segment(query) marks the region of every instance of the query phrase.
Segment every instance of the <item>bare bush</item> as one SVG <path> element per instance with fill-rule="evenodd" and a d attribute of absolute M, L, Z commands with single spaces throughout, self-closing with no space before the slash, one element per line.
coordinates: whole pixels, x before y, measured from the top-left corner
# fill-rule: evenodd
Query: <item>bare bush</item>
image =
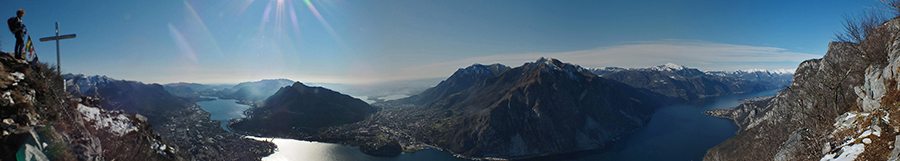
<path fill-rule="evenodd" d="M 891 13 L 896 16 L 900 16 L 900 0 L 878 0 L 884 5 L 878 8 L 878 9 Z"/>
<path fill-rule="evenodd" d="M 843 25 L 844 31 L 835 34 L 835 40 L 839 42 L 861 43 L 870 35 L 875 28 L 886 21 L 889 20 L 885 14 L 880 10 L 866 10 L 866 11 L 858 15 L 853 16 L 849 15 L 845 15 Z"/>
<path fill-rule="evenodd" d="M 886 63 L 886 51 L 890 35 L 885 33 L 884 28 L 880 30 L 876 28 L 889 20 L 896 17 L 900 16 L 900 0 L 879 0 L 883 5 L 879 7 L 872 7 L 856 15 L 845 15 L 843 24 L 844 30 L 840 32 L 835 32 L 834 40 L 838 42 L 848 43 L 852 43 L 857 50 L 858 54 L 872 62 L 876 65 L 882 65 Z"/>

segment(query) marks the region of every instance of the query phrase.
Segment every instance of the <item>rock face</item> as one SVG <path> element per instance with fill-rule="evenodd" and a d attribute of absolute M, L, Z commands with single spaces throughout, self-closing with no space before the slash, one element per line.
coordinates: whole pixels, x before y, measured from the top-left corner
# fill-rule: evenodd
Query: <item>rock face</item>
<path fill-rule="evenodd" d="M 296 81 L 292 86 L 282 88 L 277 92 L 266 100 L 264 106 L 251 109 L 247 112 L 248 117 L 230 125 L 235 131 L 247 131 L 253 133 L 258 133 L 264 136 L 282 136 L 286 134 L 297 133 L 317 133 L 318 128 L 341 125 L 361 121 L 368 115 L 378 110 L 359 99 L 321 87 L 310 87 Z"/>
<path fill-rule="evenodd" d="M 210 114 L 200 108 L 195 104 L 184 98 L 177 97 L 164 90 L 163 86 L 158 84 L 146 84 L 134 81 L 119 80 L 103 76 L 87 76 L 66 74 L 65 78 L 69 92 L 77 97 L 90 97 L 98 99 L 94 103 L 106 110 L 120 110 L 127 114 L 140 115 L 148 122 L 153 125 L 152 131 L 160 135 L 162 140 L 171 141 L 174 145 L 170 144 L 166 147 L 176 147 L 182 155 L 192 160 L 230 160 L 234 159 L 247 160 L 255 160 L 272 153 L 275 147 L 272 143 L 257 141 L 230 134 L 220 127 L 220 123 L 209 119 Z"/>
<path fill-rule="evenodd" d="M 74 98 L 61 89 L 62 78 L 46 64 L 37 62 L 28 65 L 24 60 L 12 58 L 11 54 L 0 53 L 0 113 L 0 160 L 21 160 L 27 158 L 38 160 L 184 160 L 178 148 L 159 149 L 161 145 L 173 145 L 152 132 L 153 128 L 142 117 L 117 111 L 101 110 L 89 100 Z"/>
<path fill-rule="evenodd" d="M 484 66 L 476 65 L 456 72 L 451 78 L 424 92 L 418 97 L 437 98 L 428 101 L 418 100 L 423 104 L 415 109 L 405 113 L 419 115 L 431 120 L 418 138 L 454 153 L 476 158 L 525 158 L 541 155 L 563 153 L 598 148 L 641 127 L 648 121 L 653 110 L 659 104 L 649 98 L 654 96 L 664 97 L 645 90 L 636 89 L 624 84 L 598 77 L 579 66 L 560 62 L 559 60 L 541 58 L 535 62 L 511 69 L 498 65 Z M 471 76 L 476 68 L 489 69 Z"/>
<path fill-rule="evenodd" d="M 767 108 L 760 108 L 767 105 L 775 96 L 766 96 L 768 97 L 763 97 L 741 100 L 742 104 L 737 107 L 733 108 L 724 109 L 720 109 L 705 111 L 703 113 L 711 116 L 733 120 L 737 126 L 741 129 L 750 124 L 752 120 L 758 116 L 756 115 L 767 112 L 769 111 L 761 111 Z"/>
<path fill-rule="evenodd" d="M 695 69 L 669 63 L 668 64 L 647 68 L 629 69 L 613 67 L 590 69 L 592 73 L 599 75 L 604 78 L 621 82 L 635 87 L 650 90 L 676 99 L 669 101 L 687 101 L 702 98 L 753 92 L 768 90 L 778 88 L 777 84 L 767 81 L 776 81 L 763 76 L 770 76 L 760 73 L 747 73 L 705 72 Z M 786 79 L 789 83 L 790 78 Z"/>
<path fill-rule="evenodd" d="M 774 98 L 742 105 L 734 109 L 728 110 L 711 111 L 706 113 L 734 119 L 740 127 L 740 132 L 734 137 L 708 150 L 704 160 L 830 160 L 834 159 L 861 160 L 887 160 L 897 148 L 893 146 L 900 126 L 900 113 L 895 109 L 900 108 L 900 87 L 896 82 L 900 75 L 900 32 L 900 20 L 893 19 L 876 28 L 874 32 L 861 44 L 831 42 L 824 58 L 808 60 L 800 64 L 789 87 L 779 92 Z"/>

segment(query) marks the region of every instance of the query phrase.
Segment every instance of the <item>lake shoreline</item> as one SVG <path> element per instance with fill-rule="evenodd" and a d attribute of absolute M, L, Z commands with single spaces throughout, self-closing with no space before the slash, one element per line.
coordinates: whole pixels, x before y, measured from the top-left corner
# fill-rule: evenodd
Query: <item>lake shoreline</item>
<path fill-rule="evenodd" d="M 656 110 L 649 124 L 621 139 L 607 144 L 598 149 L 585 150 L 526 158 L 524 160 L 554 159 L 559 160 L 618 160 L 622 159 L 639 160 L 657 160 L 662 156 L 673 157 L 677 159 L 692 159 L 701 158 L 705 154 L 705 150 L 735 135 L 737 128 L 731 120 L 719 118 L 703 114 L 702 111 L 717 109 L 733 108 L 740 104 L 739 100 L 757 97 L 763 95 L 773 95 L 780 89 L 751 93 L 739 94 L 707 98 L 676 105 L 663 106 Z M 363 160 L 403 160 L 426 153 L 433 156 L 426 156 L 427 159 L 461 160 L 482 159 L 492 159 L 490 158 L 466 158 L 427 144 L 405 144 L 404 150 L 411 149 L 406 147 L 414 146 L 419 148 L 411 153 L 405 152 L 393 157 L 382 157 L 366 154 L 362 148 L 351 143 L 345 143 L 349 137 L 342 140 L 336 135 L 329 139 L 318 139 L 310 136 L 304 137 L 286 134 L 282 137 L 262 137 L 249 133 L 237 131 L 245 137 L 266 138 L 271 142 L 278 140 L 285 142 L 296 141 L 295 144 L 309 145 L 314 144 L 318 146 L 335 145 L 344 147 L 343 155 L 354 156 Z M 646 145 L 656 144 L 679 145 L 689 145 L 690 142 L 681 142 L 672 140 L 690 140 L 680 137 L 697 135 L 701 138 L 707 138 L 702 136 L 707 135 L 717 141 L 704 141 L 702 146 L 693 146 L 686 151 L 691 154 L 679 155 L 674 155 L 670 153 L 647 156 L 633 155 L 642 152 L 654 151 Z M 293 145 L 280 145 L 276 143 L 279 147 L 271 156 L 282 155 L 279 153 L 292 153 L 281 147 Z M 334 131 L 338 129 L 327 128 L 322 131 Z M 673 123 L 672 125 L 658 124 L 661 122 Z M 321 158 L 325 160 L 336 160 L 333 158 Z M 702 125 L 713 125 L 707 128 Z M 232 101 L 236 104 L 240 101 Z M 678 128 L 669 128 L 674 126 Z"/>

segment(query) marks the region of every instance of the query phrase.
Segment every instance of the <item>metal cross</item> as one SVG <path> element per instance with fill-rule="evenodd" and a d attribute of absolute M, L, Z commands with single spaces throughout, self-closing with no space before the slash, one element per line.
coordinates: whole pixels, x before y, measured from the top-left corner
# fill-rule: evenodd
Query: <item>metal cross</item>
<path fill-rule="evenodd" d="M 57 54 L 57 66 L 58 74 L 61 74 L 60 63 L 60 57 L 59 40 L 64 39 L 75 38 L 76 36 L 76 34 L 63 35 L 61 37 L 59 34 L 59 24 L 60 23 L 56 22 L 56 36 L 50 37 L 40 38 L 39 40 L 42 42 L 53 40 L 57 41 L 56 42 Z"/>

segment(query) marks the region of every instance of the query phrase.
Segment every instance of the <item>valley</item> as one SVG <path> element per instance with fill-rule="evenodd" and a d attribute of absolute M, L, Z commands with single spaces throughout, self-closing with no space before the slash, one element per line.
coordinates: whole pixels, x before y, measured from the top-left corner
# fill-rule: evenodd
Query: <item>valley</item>
<path fill-rule="evenodd" d="M 433 149 L 451 152 L 465 158 L 527 158 L 535 155 L 560 154 L 602 148 L 644 127 L 655 109 L 667 104 L 679 103 L 678 99 L 657 99 L 666 97 L 649 91 L 644 91 L 603 79 L 579 67 L 556 60 L 544 58 L 517 68 L 511 68 L 496 64 L 488 66 L 476 65 L 461 69 L 448 79 L 418 95 L 392 101 L 383 101 L 372 104 L 378 111 L 357 122 L 335 126 L 320 127 L 296 126 L 292 129 L 278 128 L 268 128 L 264 130 L 250 130 L 238 128 L 237 132 L 248 135 L 337 143 L 359 147 L 368 154 L 382 156 L 394 156 L 403 151 L 410 152 L 423 149 Z M 532 128 L 543 129 L 553 127 L 562 131 L 575 130 L 571 133 L 562 135 L 577 136 L 580 144 L 565 145 L 565 139 L 542 143 L 536 143 L 542 139 L 522 139 L 526 142 L 512 143 L 507 140 L 522 137 L 557 137 L 558 132 L 543 134 L 539 131 L 498 133 L 508 126 L 518 126 L 512 129 Z M 553 98 L 545 102 L 556 102 L 563 100 L 564 105 L 542 105 L 528 109 L 528 114 L 516 114 L 530 117 L 478 114 L 491 111 L 498 102 L 505 110 L 507 106 L 519 108 L 527 104 L 539 105 L 542 98 Z M 587 116 L 573 113 L 561 114 L 565 112 L 603 110 L 626 107 L 627 108 L 597 114 L 608 114 L 615 113 L 626 114 L 626 110 L 637 112 L 632 114 L 609 117 Z M 499 102 L 490 101 L 491 91 L 507 93 L 505 89 L 517 90 L 517 87 L 529 87 L 524 90 L 540 89 L 545 91 L 516 91 L 527 95 L 517 96 L 501 96 Z M 746 92 L 722 91 L 715 95 L 727 95 L 768 90 L 778 86 L 770 86 L 741 89 Z M 542 118 L 552 122 L 567 121 L 554 115 L 566 116 L 576 119 L 571 122 L 575 127 L 540 123 Z M 490 128 L 491 136 L 476 133 L 459 133 L 453 135 L 454 131 L 461 132 L 473 127 Z M 605 131 L 618 131 L 614 133 L 594 133 L 586 136 L 582 127 L 606 127 Z M 546 111 L 540 107 L 563 107 L 571 105 L 593 107 L 597 108 Z M 553 82 L 547 87 L 534 87 L 515 85 L 515 82 Z M 590 103 L 581 100 L 601 101 L 614 97 L 603 104 L 620 104 L 615 106 L 575 105 L 579 103 Z M 565 146 L 555 151 L 553 147 L 539 148 L 530 144 L 553 144 Z M 470 136 L 478 134 L 479 138 L 492 136 L 506 139 L 468 140 Z M 594 90 L 590 85 L 582 84 L 580 80 L 607 85 Z M 527 102 L 515 103 L 504 100 L 517 97 L 524 99 L 535 99 Z M 589 92 L 582 89 L 592 89 L 589 91 L 619 91 L 614 95 Z M 528 93 L 563 94 L 558 97 L 546 95 L 528 96 Z M 247 119 L 237 119 L 229 123 L 229 127 L 234 127 Z M 500 147 L 493 149 L 478 145 L 478 143 L 489 143 Z M 527 144 L 529 146 L 509 147 L 510 144 Z M 264 106 L 253 106 L 250 110 L 267 108 Z M 512 122 L 533 122 L 538 124 L 517 124 Z M 633 103 L 617 101 L 612 100 L 633 100 Z M 250 118 L 267 116 L 254 116 L 253 112 L 249 112 Z M 510 149 L 521 148 L 519 152 L 508 151 Z M 718 77 L 700 73 L 700 75 L 713 78 Z M 565 92 L 557 92 L 564 89 L 577 91 Z M 499 82 L 511 82 L 512 87 Z M 617 98 L 621 96 L 629 96 L 633 98 Z M 306 106 L 291 106 L 295 108 L 302 108 Z M 588 140 L 600 136 L 599 140 Z M 653 101 L 645 98 L 656 97 Z M 514 121 L 510 119 L 524 119 L 520 121 Z M 482 91 L 478 88 L 484 88 L 489 90 Z M 471 122 L 467 125 L 461 125 L 465 122 Z M 480 149 L 469 149 L 474 146 Z M 592 99 L 585 99 L 586 95 Z"/>
<path fill-rule="evenodd" d="M 0 38 L 0 99 L 0 160 L 124 161 L 256 161 L 422 161 L 505 160 L 616 161 L 700 160 L 709 161 L 809 160 L 828 161 L 881 160 L 900 161 L 900 0 L 748 1 L 435 1 L 255 0 L 237 1 L 193 0 L 169 1 L 99 1 L 2 1 L 0 13 L 7 13 L 10 33 Z"/>

